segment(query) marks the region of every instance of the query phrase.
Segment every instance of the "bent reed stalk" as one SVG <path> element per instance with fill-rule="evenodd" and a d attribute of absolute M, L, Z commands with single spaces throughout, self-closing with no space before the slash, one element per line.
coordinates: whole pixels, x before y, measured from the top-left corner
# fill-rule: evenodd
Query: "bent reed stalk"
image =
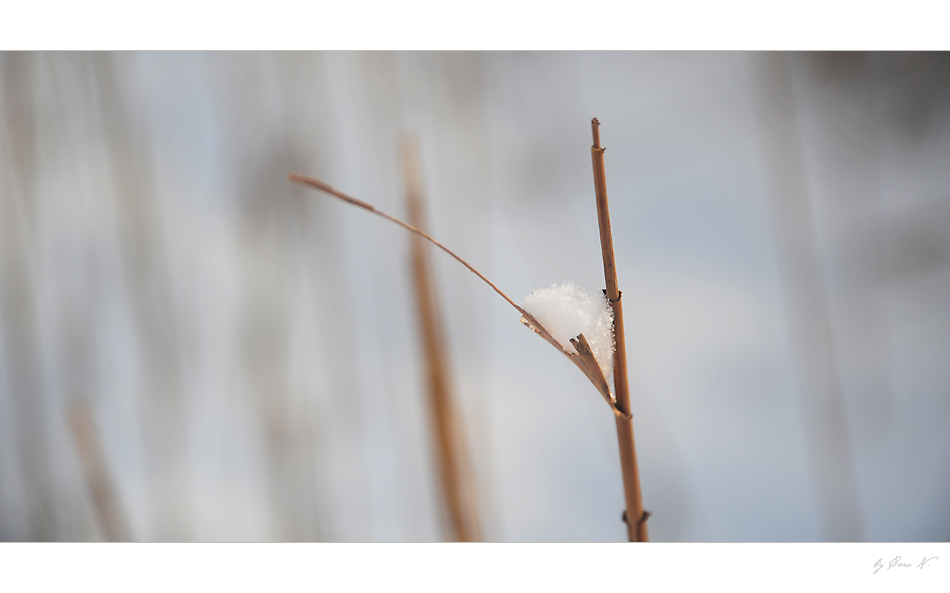
<path fill-rule="evenodd" d="M 290 172 L 286 177 L 290 180 L 313 187 L 330 195 L 382 217 L 431 242 L 458 261 L 487 284 L 522 315 L 521 321 L 571 360 L 585 375 L 598 390 L 615 413 L 628 418 L 629 414 L 617 408 L 617 401 L 614 395 L 610 393 L 607 382 L 589 347 L 585 349 L 583 345 L 575 352 L 569 352 L 563 348 L 545 327 L 530 313 L 517 304 L 486 277 L 455 253 L 421 230 L 379 210 L 370 204 L 344 193 L 317 179 Z M 586 339 L 580 334 L 572 342 L 586 343 Z"/>

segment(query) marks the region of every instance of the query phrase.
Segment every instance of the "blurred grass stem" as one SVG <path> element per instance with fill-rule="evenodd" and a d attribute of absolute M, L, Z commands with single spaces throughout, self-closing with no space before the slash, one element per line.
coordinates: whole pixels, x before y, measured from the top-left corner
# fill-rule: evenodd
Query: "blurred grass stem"
<path fill-rule="evenodd" d="M 96 514 L 106 542 L 129 541 L 128 525 L 118 502 L 114 486 L 109 474 L 107 463 L 102 448 L 100 438 L 90 411 L 84 403 L 75 403 L 68 409 L 69 423 L 73 438 L 81 460 L 84 474 L 91 493 Z"/>
<path fill-rule="evenodd" d="M 426 370 L 428 398 L 438 466 L 445 508 L 449 516 L 452 534 L 449 539 L 467 542 L 480 540 L 477 510 L 474 501 L 464 441 L 454 406 L 451 390 L 450 370 L 447 358 L 446 342 L 430 263 L 423 239 L 413 235 L 411 245 L 412 268 Z M 420 165 L 415 145 L 407 140 L 402 147 L 402 154 L 409 222 L 416 228 L 425 228 L 425 222 Z"/>

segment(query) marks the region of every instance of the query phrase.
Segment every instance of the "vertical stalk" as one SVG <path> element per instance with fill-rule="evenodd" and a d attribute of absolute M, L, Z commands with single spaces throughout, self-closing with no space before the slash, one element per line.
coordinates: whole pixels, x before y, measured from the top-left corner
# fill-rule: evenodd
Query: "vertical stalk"
<path fill-rule="evenodd" d="M 27 530 L 14 538 L 36 541 L 52 541 L 62 537 L 62 524 L 56 517 L 56 482 L 51 464 L 49 429 L 45 412 L 40 324 L 40 292 L 35 279 L 39 272 L 34 268 L 39 248 L 36 236 L 40 221 L 36 187 L 40 168 L 36 161 L 35 101 L 32 89 L 39 56 L 25 52 L 11 52 L 0 57 L 0 79 L 2 94 L 4 134 L 0 146 L 0 326 L 0 335 L 6 355 L 5 367 L 11 420 L 24 491 L 24 522 Z M 4 539 L 9 537 L 7 527 L 3 526 Z"/>
<path fill-rule="evenodd" d="M 766 52 L 757 55 L 755 78 L 759 140 L 769 193 L 769 200 L 795 371 L 799 387 L 810 462 L 817 502 L 819 524 L 825 541 L 861 541 L 865 539 L 865 528 L 851 443 L 827 291 L 822 275 L 817 233 L 814 223 L 803 146 L 797 125 L 793 88 L 787 54 Z"/>
<path fill-rule="evenodd" d="M 123 100 L 120 82 L 122 75 L 117 54 L 97 53 L 81 58 L 91 60 L 103 135 L 106 143 L 115 197 L 115 219 L 122 273 L 138 338 L 141 374 L 141 390 L 137 396 L 141 409 L 142 443 L 148 483 L 149 541 L 186 541 L 194 539 L 192 484 L 189 466 L 188 415 L 183 392 L 181 338 L 169 264 L 165 256 L 165 241 L 170 237 L 159 213 L 160 201 L 148 151 L 148 139 L 138 132 L 129 105 Z"/>
<path fill-rule="evenodd" d="M 621 292 L 618 287 L 605 178 L 604 149 L 600 145 L 599 122 L 595 117 L 592 122 L 593 145 L 591 150 L 596 200 L 606 286 L 605 294 L 614 312 L 615 355 L 614 364 L 614 386 L 619 412 L 615 413 L 626 507 L 625 518 L 630 542 L 648 542 L 647 520 L 650 515 L 643 510 L 639 474 L 630 407 Z"/>
<path fill-rule="evenodd" d="M 436 444 L 436 455 L 444 502 L 450 521 L 452 534 L 451 538 L 462 542 L 480 540 L 476 508 L 467 478 L 465 452 L 452 400 L 445 339 L 433 285 L 428 255 L 422 237 L 413 235 L 411 247 L 415 293 L 422 333 L 430 413 Z M 402 150 L 409 223 L 418 229 L 425 229 L 420 173 L 418 159 L 414 146 L 406 141 Z"/>
<path fill-rule="evenodd" d="M 105 539 L 111 542 L 128 541 L 130 533 L 112 481 L 110 477 L 107 464 L 98 433 L 90 411 L 85 403 L 76 402 L 68 410 L 69 422 L 73 438 L 78 451 L 97 517 Z"/>

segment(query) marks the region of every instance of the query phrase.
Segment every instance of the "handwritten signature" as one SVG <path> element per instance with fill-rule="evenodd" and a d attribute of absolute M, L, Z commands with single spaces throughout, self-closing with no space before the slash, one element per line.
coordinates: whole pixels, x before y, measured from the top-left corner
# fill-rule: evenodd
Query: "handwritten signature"
<path fill-rule="evenodd" d="M 897 556 L 887 564 L 887 570 L 894 568 L 915 568 L 923 569 L 928 566 L 930 562 L 939 558 L 938 556 L 930 557 L 924 557 L 920 563 L 916 565 L 912 564 L 910 561 L 904 562 L 901 556 Z M 879 558 L 874 565 L 874 572 L 871 574 L 876 574 L 882 567 L 884 569 L 883 558 Z"/>

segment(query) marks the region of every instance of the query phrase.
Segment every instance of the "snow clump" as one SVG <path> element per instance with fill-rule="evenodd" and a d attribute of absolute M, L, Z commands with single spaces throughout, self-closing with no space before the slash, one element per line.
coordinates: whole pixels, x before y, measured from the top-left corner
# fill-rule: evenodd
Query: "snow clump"
<path fill-rule="evenodd" d="M 537 319 L 557 341 L 566 352 L 571 353 L 577 352 L 569 340 L 581 334 L 585 336 L 605 378 L 609 381 L 613 369 L 614 347 L 613 324 L 613 311 L 604 295 L 600 294 L 591 295 L 582 288 L 569 282 L 559 286 L 555 284 L 548 288 L 537 289 L 524 299 L 522 307 Z"/>

